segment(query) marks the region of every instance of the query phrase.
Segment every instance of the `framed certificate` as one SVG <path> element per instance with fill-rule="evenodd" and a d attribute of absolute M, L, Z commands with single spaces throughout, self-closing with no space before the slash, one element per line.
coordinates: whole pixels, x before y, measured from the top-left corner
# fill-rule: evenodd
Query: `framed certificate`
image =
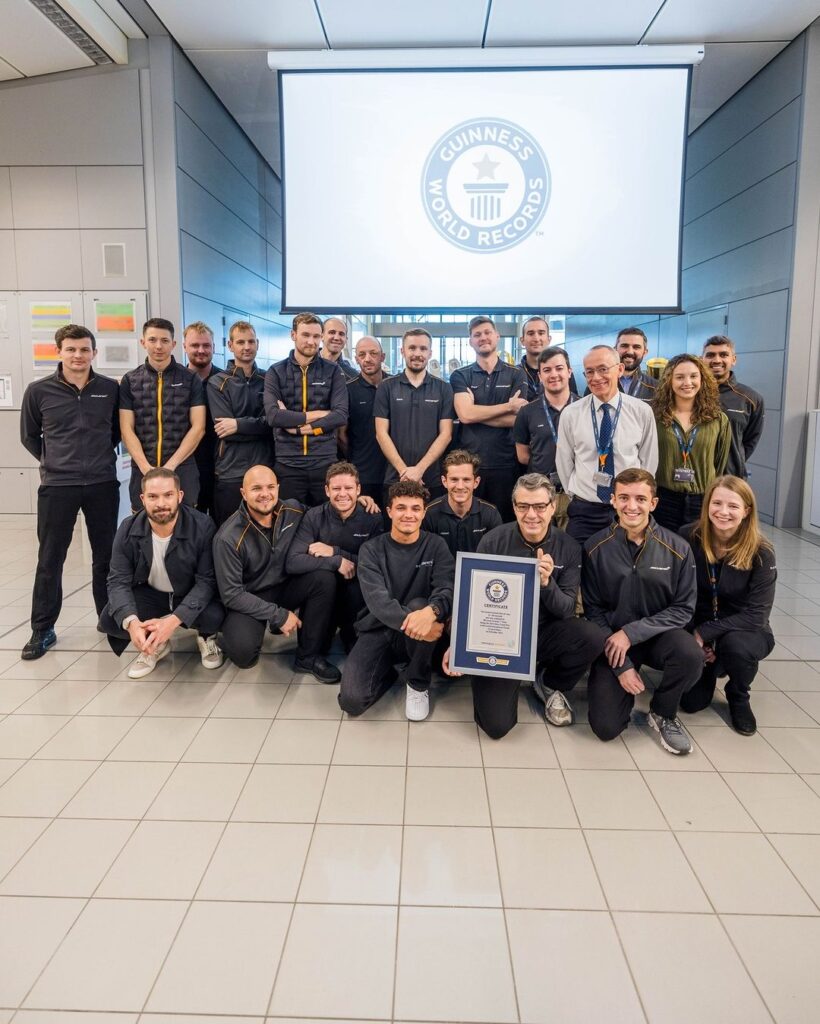
<path fill-rule="evenodd" d="M 457 556 L 450 656 L 450 667 L 464 673 L 512 678 L 533 681 L 536 673 L 539 580 L 536 560 L 530 558 L 459 552 Z"/>

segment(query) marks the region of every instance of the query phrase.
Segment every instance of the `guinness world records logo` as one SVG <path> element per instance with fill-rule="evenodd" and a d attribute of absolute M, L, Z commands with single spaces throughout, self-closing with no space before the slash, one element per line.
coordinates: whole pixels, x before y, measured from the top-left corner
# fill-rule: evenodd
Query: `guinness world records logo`
<path fill-rule="evenodd" d="M 429 153 L 422 172 L 422 201 L 431 224 L 451 244 L 471 252 L 498 252 L 518 245 L 533 232 L 541 221 L 549 203 L 551 183 L 548 161 L 536 139 L 522 127 L 504 119 L 474 119 L 457 125 L 440 137 Z"/>

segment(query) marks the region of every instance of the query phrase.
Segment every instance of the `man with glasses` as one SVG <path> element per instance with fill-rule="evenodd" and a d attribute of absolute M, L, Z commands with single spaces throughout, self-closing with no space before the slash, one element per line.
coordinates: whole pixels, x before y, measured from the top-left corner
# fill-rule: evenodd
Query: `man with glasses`
<path fill-rule="evenodd" d="M 559 423 L 556 457 L 556 467 L 564 491 L 572 495 L 567 532 L 581 543 L 611 523 L 613 516 L 611 501 L 613 478 L 626 468 L 642 468 L 654 474 L 658 461 L 658 445 L 656 425 L 652 410 L 647 403 L 619 391 L 619 384 L 624 368 L 617 351 L 606 344 L 592 347 L 584 359 L 584 373 L 590 393 L 564 410 Z"/>
<path fill-rule="evenodd" d="M 568 726 L 574 721 L 574 712 L 567 695 L 602 651 L 606 636 L 599 627 L 574 615 L 581 574 L 581 549 L 578 543 L 552 524 L 555 493 L 547 476 L 532 472 L 519 478 L 512 493 L 515 522 L 502 525 L 489 532 L 478 545 L 478 553 L 534 558 L 538 561 L 540 582 L 537 651 L 538 672 L 534 685 L 535 693 L 544 704 L 545 720 L 554 726 Z M 498 739 L 511 730 L 517 722 L 519 681 L 487 676 L 471 677 L 475 721 L 491 738 Z M 448 658 L 446 653 L 443 669 L 450 675 Z"/>
<path fill-rule="evenodd" d="M 521 366 L 511 366 L 499 357 L 498 348 L 500 338 L 492 318 L 482 315 L 473 318 L 469 324 L 469 342 L 477 357 L 474 363 L 456 370 L 451 374 L 450 381 L 454 395 L 455 412 L 461 425 L 460 446 L 478 454 L 481 459 L 482 475 L 477 494 L 497 507 L 504 521 L 512 520 L 511 494 L 518 472 L 511 429 L 518 411 L 527 404 L 527 378 Z"/>

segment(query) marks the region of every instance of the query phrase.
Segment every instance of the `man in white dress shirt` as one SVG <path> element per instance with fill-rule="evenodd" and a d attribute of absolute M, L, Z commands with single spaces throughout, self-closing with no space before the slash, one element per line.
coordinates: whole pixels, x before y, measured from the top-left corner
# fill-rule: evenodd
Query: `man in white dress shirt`
<path fill-rule="evenodd" d="M 657 430 L 653 412 L 647 403 L 621 392 L 617 384 L 624 371 L 618 352 L 610 346 L 600 345 L 592 348 L 584 358 L 584 373 L 590 393 L 564 410 L 560 419 L 556 452 L 556 468 L 564 490 L 572 495 L 567 532 L 581 544 L 612 521 L 614 513 L 611 503 L 613 478 L 624 469 L 638 467 L 654 474 L 658 460 Z"/>

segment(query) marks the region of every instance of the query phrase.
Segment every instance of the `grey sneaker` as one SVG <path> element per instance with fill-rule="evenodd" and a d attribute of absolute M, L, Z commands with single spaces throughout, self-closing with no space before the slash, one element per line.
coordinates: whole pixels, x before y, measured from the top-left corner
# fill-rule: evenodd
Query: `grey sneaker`
<path fill-rule="evenodd" d="M 544 704 L 544 714 L 546 721 L 554 726 L 559 727 L 571 725 L 575 720 L 575 714 L 571 704 L 562 692 L 545 686 L 543 670 L 537 673 L 533 686 L 535 693 Z"/>
<path fill-rule="evenodd" d="M 678 718 L 663 718 L 650 710 L 647 716 L 647 725 L 658 733 L 659 742 L 664 749 L 675 755 L 683 755 L 691 753 L 692 747 L 689 737 Z"/>

